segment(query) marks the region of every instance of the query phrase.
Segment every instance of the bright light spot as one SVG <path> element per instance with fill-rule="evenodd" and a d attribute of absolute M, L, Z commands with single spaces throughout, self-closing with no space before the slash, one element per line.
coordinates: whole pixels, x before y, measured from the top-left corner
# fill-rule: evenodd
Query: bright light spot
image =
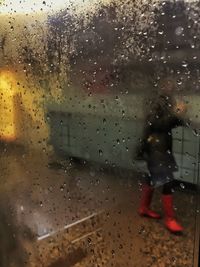
<path fill-rule="evenodd" d="M 86 2 L 90 2 L 87 0 L 88 1 L 80 0 L 34 0 L 36 1 L 28 0 L 5 0 L 2 6 L 0 6 L 0 14 L 17 13 L 24 13 L 43 12 L 54 11 L 62 9 L 72 4 L 80 4 Z"/>
<path fill-rule="evenodd" d="M 15 139 L 15 134 L 14 115 L 14 104 L 13 100 L 14 94 L 14 77 L 12 73 L 8 71 L 1 71 L 0 74 L 0 139 L 5 140 L 11 140 Z"/>
<path fill-rule="evenodd" d="M 7 71 L 1 71 L 0 74 L 0 86 L 1 90 L 3 90 L 12 94 L 13 92 L 12 88 L 13 86 L 14 79 L 11 72 Z"/>

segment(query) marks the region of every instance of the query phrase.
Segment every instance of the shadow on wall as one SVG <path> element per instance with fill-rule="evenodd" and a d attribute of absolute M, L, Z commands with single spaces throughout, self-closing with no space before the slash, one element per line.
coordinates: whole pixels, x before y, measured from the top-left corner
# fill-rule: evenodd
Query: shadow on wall
<path fill-rule="evenodd" d="M 30 132 L 34 130 L 35 127 L 34 122 L 31 116 L 26 110 L 25 105 L 24 107 L 23 100 L 20 92 L 19 94 L 15 94 L 13 98 L 14 108 L 14 122 L 16 138 L 16 142 L 19 144 L 21 144 L 26 147 L 30 147 L 29 146 L 31 142 L 30 136 Z"/>
<path fill-rule="evenodd" d="M 47 144 L 49 136 L 49 131 L 48 126 L 45 120 L 45 111 L 43 105 L 42 106 L 41 91 L 37 94 L 32 94 L 30 89 L 30 92 L 24 94 L 24 92 L 20 92 L 14 95 L 13 99 L 14 107 L 14 123 L 15 127 L 16 139 L 17 143 L 21 144 L 30 149 L 39 150 L 43 149 L 45 152 L 47 149 Z"/>

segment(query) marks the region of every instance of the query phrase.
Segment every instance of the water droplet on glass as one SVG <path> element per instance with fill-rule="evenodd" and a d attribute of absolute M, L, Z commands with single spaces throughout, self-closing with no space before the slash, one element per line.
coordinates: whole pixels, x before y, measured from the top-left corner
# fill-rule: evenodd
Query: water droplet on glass
<path fill-rule="evenodd" d="M 179 36 L 183 33 L 184 29 L 184 28 L 179 26 L 179 28 L 178 26 L 175 30 L 175 34 Z"/>
<path fill-rule="evenodd" d="M 60 188 L 60 191 L 63 191 L 64 189 L 64 187 L 62 185 Z"/>
<path fill-rule="evenodd" d="M 183 63 L 182 65 L 183 67 L 187 67 L 189 65 L 187 63 Z"/>
<path fill-rule="evenodd" d="M 193 129 L 193 133 L 195 136 L 199 136 L 199 134 L 197 130 L 195 129 Z"/>

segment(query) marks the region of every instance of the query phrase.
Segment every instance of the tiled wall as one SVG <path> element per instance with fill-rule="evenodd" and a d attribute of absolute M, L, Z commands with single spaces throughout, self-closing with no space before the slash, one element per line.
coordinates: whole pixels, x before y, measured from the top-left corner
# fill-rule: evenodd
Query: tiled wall
<path fill-rule="evenodd" d="M 51 135 L 50 140 L 57 152 L 63 151 L 71 156 L 83 158 L 89 160 L 105 163 L 114 164 L 121 167 L 130 169 L 133 168 L 133 159 L 136 146 L 138 142 L 138 138 L 141 137 L 142 124 L 127 118 L 123 119 L 116 117 L 112 117 L 86 114 L 72 113 L 74 114 L 57 112 L 50 112 L 50 120 L 49 122 Z"/>
<path fill-rule="evenodd" d="M 193 183 L 197 183 L 198 162 L 199 142 L 199 137 L 195 135 L 191 128 L 179 127 L 173 131 L 173 148 L 174 152 L 179 168 L 179 170 L 175 175 L 176 178 L 181 180 Z"/>
<path fill-rule="evenodd" d="M 135 149 L 142 134 L 143 125 L 141 121 L 125 118 L 103 116 L 87 114 L 60 112 L 50 112 L 50 119 L 49 123 L 51 130 L 51 142 L 58 153 L 63 153 L 67 155 L 101 163 L 130 169 L 137 168 L 137 162 L 134 164 L 134 157 Z M 173 131 L 173 147 L 175 156 L 179 167 L 179 171 L 175 173 L 175 178 L 192 183 L 197 183 L 197 160 L 199 145 L 199 138 L 193 133 L 191 129 L 180 127 Z"/>

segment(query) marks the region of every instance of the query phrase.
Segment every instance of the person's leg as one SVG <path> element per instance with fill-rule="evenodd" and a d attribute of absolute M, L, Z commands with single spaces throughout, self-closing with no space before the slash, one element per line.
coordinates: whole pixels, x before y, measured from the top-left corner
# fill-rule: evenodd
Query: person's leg
<path fill-rule="evenodd" d="M 173 191 L 176 185 L 176 182 L 177 181 L 173 180 L 167 183 L 163 186 L 162 199 L 165 216 L 164 223 L 165 221 L 165 227 L 166 225 L 167 229 L 174 233 L 183 231 L 183 227 L 178 222 L 175 217 L 175 212 L 173 206 Z"/>
<path fill-rule="evenodd" d="M 161 218 L 161 216 L 150 208 L 151 203 L 154 191 L 154 187 L 151 184 L 151 176 L 147 174 L 146 173 L 145 180 L 145 181 L 142 187 L 142 193 L 140 203 L 139 211 L 138 211 L 141 216 L 146 216 L 152 218 L 157 219 Z"/>
<path fill-rule="evenodd" d="M 163 186 L 162 194 L 166 195 L 171 194 L 173 193 L 174 187 L 174 181 L 170 181 L 170 182 L 165 183 Z"/>
<path fill-rule="evenodd" d="M 174 179 L 172 175 L 172 180 L 169 182 L 164 184 L 163 187 L 162 193 L 166 195 L 170 194 L 174 194 L 173 193 L 175 189 L 178 185 L 179 184 L 178 181 L 174 180 Z"/>

